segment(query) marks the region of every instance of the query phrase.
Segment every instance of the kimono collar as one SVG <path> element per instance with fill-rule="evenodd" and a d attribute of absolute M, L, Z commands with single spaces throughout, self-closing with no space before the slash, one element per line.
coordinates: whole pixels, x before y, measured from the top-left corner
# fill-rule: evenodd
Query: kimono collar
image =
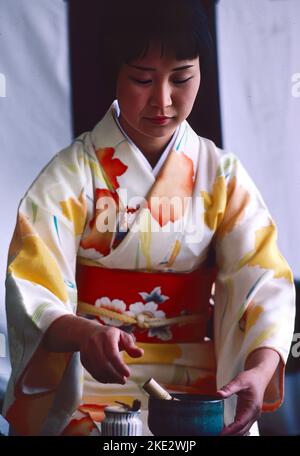
<path fill-rule="evenodd" d="M 137 152 L 137 153 L 141 154 L 141 159 L 143 160 L 144 164 L 156 178 L 171 149 L 173 148 L 179 133 L 180 127 L 177 128 L 167 146 L 161 155 L 158 161 L 154 167 L 152 167 L 148 160 L 142 152 L 127 134 L 121 125 L 119 121 L 120 114 L 120 110 L 119 105 L 117 100 L 115 100 L 112 105 L 112 108 L 115 121 L 118 127 L 121 131 L 129 143 Z"/>
<path fill-rule="evenodd" d="M 154 183 L 155 179 L 161 170 L 171 150 L 175 150 L 179 154 L 183 153 L 193 161 L 195 173 L 198 167 L 199 153 L 199 139 L 197 135 L 190 126 L 187 121 L 183 121 L 178 127 L 174 134 L 172 139 L 168 145 L 153 171 L 151 166 L 143 154 L 123 130 L 118 121 L 119 108 L 118 101 L 115 100 L 101 121 L 94 128 L 91 133 L 91 138 L 94 150 L 101 148 L 109 148 L 113 147 L 117 152 L 115 154 L 126 161 L 129 160 L 133 170 L 138 170 L 142 166 L 150 181 Z"/>

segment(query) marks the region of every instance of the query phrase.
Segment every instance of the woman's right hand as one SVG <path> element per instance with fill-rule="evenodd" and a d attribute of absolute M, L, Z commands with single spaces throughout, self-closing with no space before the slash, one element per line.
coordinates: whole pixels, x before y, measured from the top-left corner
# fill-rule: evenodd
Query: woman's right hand
<path fill-rule="evenodd" d="M 124 384 L 130 374 L 130 370 L 123 360 L 120 351 L 125 350 L 129 356 L 136 358 L 143 356 L 143 350 L 136 346 L 131 335 L 115 327 L 107 326 L 101 324 L 95 320 L 91 320 L 71 314 L 67 314 L 59 318 L 53 322 L 44 335 L 43 344 L 45 350 L 52 352 L 72 352 L 79 351 L 82 364 L 91 375 L 97 380 L 102 383 L 117 383 Z"/>
<path fill-rule="evenodd" d="M 131 335 L 115 327 L 106 326 L 94 321 L 89 320 L 89 323 L 93 323 L 93 328 L 89 325 L 86 326 L 86 331 L 83 331 L 83 336 L 79 347 L 81 363 L 92 376 L 101 383 L 114 383 L 125 384 L 130 374 L 130 370 L 123 360 L 120 351 L 125 350 L 129 356 L 136 358 L 143 356 L 143 350 L 136 346 Z"/>

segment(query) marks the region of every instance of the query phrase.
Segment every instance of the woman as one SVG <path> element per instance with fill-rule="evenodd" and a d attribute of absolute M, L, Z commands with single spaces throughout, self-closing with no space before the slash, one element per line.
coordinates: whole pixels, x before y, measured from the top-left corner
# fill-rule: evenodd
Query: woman
<path fill-rule="evenodd" d="M 292 273 L 276 247 L 276 228 L 258 191 L 237 158 L 220 150 L 209 140 L 198 137 L 186 121 L 195 101 L 209 53 L 210 41 L 208 28 L 197 0 L 152 1 L 150 11 L 136 1 L 112 7 L 114 29 L 106 16 L 105 41 L 108 52 L 107 63 L 117 73 L 116 100 L 93 131 L 82 135 L 68 148 L 59 153 L 42 172 L 21 201 L 16 228 L 9 252 L 7 284 L 7 312 L 13 370 L 5 401 L 4 412 L 17 433 L 24 435 L 89 435 L 97 432 L 97 425 L 103 418 L 103 408 L 117 400 L 129 403 L 138 397 L 146 410 L 147 400 L 140 387 L 148 377 L 153 377 L 171 391 L 215 393 L 226 399 L 224 435 L 245 435 L 257 432 L 256 421 L 262 409 L 273 410 L 280 405 L 283 395 L 283 375 L 293 331 L 294 311 L 294 293 Z M 207 331 L 213 308 L 214 336 Z M 214 306 L 209 302 L 213 283 L 215 283 Z"/>

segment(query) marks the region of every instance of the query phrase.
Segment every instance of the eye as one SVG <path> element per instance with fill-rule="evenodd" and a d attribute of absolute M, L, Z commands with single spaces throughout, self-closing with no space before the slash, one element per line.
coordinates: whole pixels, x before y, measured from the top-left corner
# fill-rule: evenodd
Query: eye
<path fill-rule="evenodd" d="M 194 77 L 192 76 L 186 79 L 180 80 L 173 80 L 174 85 L 175 84 L 179 84 L 177 85 L 183 84 L 187 82 Z"/>
<path fill-rule="evenodd" d="M 152 80 L 144 80 L 138 79 L 131 77 L 129 78 L 136 83 L 143 85 L 144 85 L 148 84 L 152 82 Z"/>

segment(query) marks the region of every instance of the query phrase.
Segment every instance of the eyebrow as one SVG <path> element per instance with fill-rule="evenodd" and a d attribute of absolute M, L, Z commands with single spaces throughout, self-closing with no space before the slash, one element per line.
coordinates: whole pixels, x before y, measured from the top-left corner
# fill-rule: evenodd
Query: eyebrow
<path fill-rule="evenodd" d="M 146 71 L 156 71 L 156 68 L 147 67 L 139 66 L 140 65 L 126 64 L 129 66 L 135 68 L 139 70 Z M 185 65 L 183 66 L 182 66 L 174 68 L 171 70 L 172 72 L 184 70 L 195 66 L 193 65 Z"/>

